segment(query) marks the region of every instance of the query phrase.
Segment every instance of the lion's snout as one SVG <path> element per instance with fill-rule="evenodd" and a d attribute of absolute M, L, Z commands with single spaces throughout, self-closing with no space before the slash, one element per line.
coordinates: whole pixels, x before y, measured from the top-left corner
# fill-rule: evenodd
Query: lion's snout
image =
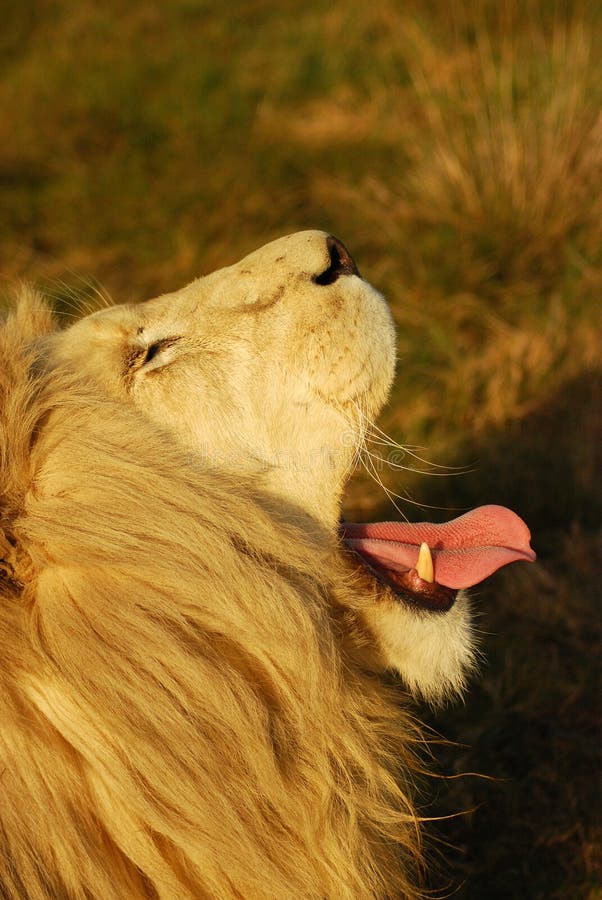
<path fill-rule="evenodd" d="M 326 239 L 327 248 L 330 262 L 327 268 L 322 272 L 314 277 L 313 280 L 316 284 L 323 285 L 329 285 L 335 282 L 340 276 L 347 275 L 354 275 L 359 276 L 360 274 L 353 258 L 343 243 L 334 236 L 330 235 Z"/>

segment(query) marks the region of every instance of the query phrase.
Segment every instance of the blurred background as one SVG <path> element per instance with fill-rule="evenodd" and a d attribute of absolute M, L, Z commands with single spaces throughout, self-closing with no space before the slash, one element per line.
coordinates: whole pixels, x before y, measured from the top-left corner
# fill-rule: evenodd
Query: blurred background
<path fill-rule="evenodd" d="M 507 567 L 475 591 L 486 661 L 463 706 L 427 715 L 431 726 L 451 743 L 433 747 L 441 777 L 425 784 L 424 816 L 462 814 L 429 826 L 433 891 L 465 900 L 602 898 L 600 866 L 600 490 L 601 402 L 602 70 L 600 4 L 565 0 L 304 0 L 171 0 L 167 2 L 69 0 L 3 0 L 0 57 L 0 289 L 21 278 L 36 280 L 63 311 L 103 290 L 117 302 L 144 299 L 230 262 L 277 236 L 304 228 L 322 228 L 345 240 L 364 275 L 388 296 L 400 331 L 398 377 L 392 402 L 380 425 L 405 451 L 374 443 L 351 487 L 348 513 L 357 518 L 380 516 L 443 520 L 479 503 L 502 503 L 516 509 L 530 525 L 539 563 Z"/>

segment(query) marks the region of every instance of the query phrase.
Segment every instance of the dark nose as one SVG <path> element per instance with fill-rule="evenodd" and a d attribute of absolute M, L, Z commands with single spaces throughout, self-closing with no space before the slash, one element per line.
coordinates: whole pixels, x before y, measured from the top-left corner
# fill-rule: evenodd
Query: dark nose
<path fill-rule="evenodd" d="M 323 285 L 328 285 L 334 283 L 341 275 L 354 275 L 359 276 L 359 272 L 353 259 L 346 248 L 343 243 L 333 236 L 328 236 L 326 240 L 327 248 L 329 253 L 330 263 L 327 269 L 313 279 L 316 284 Z"/>

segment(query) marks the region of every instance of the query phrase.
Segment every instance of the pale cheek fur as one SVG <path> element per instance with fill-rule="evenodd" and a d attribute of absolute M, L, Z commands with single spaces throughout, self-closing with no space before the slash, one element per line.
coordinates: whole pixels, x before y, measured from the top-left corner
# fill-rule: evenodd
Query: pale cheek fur
<path fill-rule="evenodd" d="M 464 691 L 468 676 L 474 669 L 478 659 L 472 631 L 472 618 L 469 600 L 461 594 L 450 611 L 442 614 L 427 614 L 416 612 L 400 602 L 390 602 L 367 610 L 365 616 L 368 626 L 378 638 L 383 666 L 399 673 L 410 690 L 435 705 Z"/>

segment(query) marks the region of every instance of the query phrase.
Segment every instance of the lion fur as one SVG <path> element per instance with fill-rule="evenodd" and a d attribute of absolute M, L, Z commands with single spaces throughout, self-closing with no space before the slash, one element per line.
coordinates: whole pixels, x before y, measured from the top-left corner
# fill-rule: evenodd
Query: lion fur
<path fill-rule="evenodd" d="M 356 665 L 341 634 L 335 610 L 355 607 L 358 587 L 338 559 L 331 539 L 292 510 L 286 516 L 244 480 L 203 467 L 137 410 L 109 396 L 65 365 L 45 365 L 55 326 L 45 305 L 33 292 L 26 290 L 0 327 L 0 649 L 0 894 L 8 900 L 173 898 L 374 898 L 418 896 L 414 884 L 421 855 L 418 821 L 411 799 L 420 731 L 390 689 Z"/>

